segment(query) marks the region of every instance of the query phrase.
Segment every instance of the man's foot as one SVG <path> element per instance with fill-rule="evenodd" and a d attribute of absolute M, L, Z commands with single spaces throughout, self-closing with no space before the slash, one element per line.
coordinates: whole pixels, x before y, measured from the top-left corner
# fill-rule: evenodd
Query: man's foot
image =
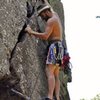
<path fill-rule="evenodd" d="M 44 99 L 46 100 L 50 100 L 52 99 L 46 98 Z"/>
<path fill-rule="evenodd" d="M 47 97 L 42 100 L 53 100 Z"/>
<path fill-rule="evenodd" d="M 53 97 L 53 100 L 57 100 L 56 97 Z"/>

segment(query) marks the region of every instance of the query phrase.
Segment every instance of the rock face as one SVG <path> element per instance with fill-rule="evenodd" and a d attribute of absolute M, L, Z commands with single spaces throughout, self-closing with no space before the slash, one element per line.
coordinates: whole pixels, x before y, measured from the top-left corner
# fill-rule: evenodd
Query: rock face
<path fill-rule="evenodd" d="M 24 29 L 26 24 L 27 21 L 28 23 L 29 18 L 27 18 L 27 9 L 26 4 L 27 0 L 0 0 L 0 100 L 28 100 L 28 98 L 29 96 L 31 100 L 39 100 L 47 95 L 47 82 L 45 72 L 45 66 L 46 52 L 47 42 L 34 37 L 33 35 L 32 37 L 25 33 Z M 61 83 L 61 100 L 70 100 L 69 95 L 67 89 L 67 76 L 61 71 L 60 75 Z M 64 27 L 64 15 L 62 3 L 58 0 L 49 0 L 49 1 L 54 8 L 58 13 L 61 19 L 63 27 Z M 45 25 L 46 24 L 42 23 L 41 19 L 35 16 L 33 16 L 31 20 L 33 21 L 32 27 L 34 28 L 32 29 L 39 31 L 43 31 Z M 41 3 L 41 0 L 37 0 L 37 2 L 39 3 L 35 4 L 35 2 L 36 0 L 28 0 L 28 1 L 34 8 L 34 10 L 36 6 Z M 61 8 L 60 10 L 58 9 Z"/>
<path fill-rule="evenodd" d="M 22 27 L 23 27 L 24 22 L 26 13 L 25 8 L 26 4 L 25 6 L 25 0 L 23 0 L 23 3 L 21 0 L 21 2 L 10 0 L 0 0 L 0 17 L 1 15 L 0 20 L 0 78 L 2 78 L 5 74 L 9 74 L 9 70 L 8 70 L 10 65 L 9 64 L 9 63 L 8 59 L 10 58 L 10 54 L 14 47 L 16 43 L 18 36 L 19 32 L 20 32 Z"/>

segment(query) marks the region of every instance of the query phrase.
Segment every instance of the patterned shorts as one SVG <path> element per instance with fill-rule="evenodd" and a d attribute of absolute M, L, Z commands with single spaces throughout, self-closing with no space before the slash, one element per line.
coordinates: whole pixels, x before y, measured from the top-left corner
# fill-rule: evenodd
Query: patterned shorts
<path fill-rule="evenodd" d="M 46 64 L 51 64 L 58 65 L 59 63 L 59 67 L 61 65 L 63 56 L 63 50 L 64 52 L 63 48 L 62 43 L 61 41 L 59 41 L 52 43 L 49 47 L 48 53 L 47 57 Z"/>

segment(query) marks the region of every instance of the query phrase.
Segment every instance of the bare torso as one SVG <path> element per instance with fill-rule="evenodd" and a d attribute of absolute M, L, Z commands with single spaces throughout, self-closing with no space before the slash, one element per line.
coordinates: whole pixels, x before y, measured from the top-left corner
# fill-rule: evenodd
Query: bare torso
<path fill-rule="evenodd" d="M 53 27 L 52 32 L 49 37 L 48 39 L 49 41 L 56 40 L 62 40 L 62 27 L 59 17 L 56 13 L 53 13 L 53 15 L 50 19 L 53 24 Z"/>
<path fill-rule="evenodd" d="M 56 12 L 52 12 L 48 11 L 46 12 L 42 12 L 41 18 L 42 17 L 43 18 L 47 18 L 48 16 L 48 19 L 46 23 L 45 32 L 41 33 L 36 32 L 34 31 L 29 27 L 27 27 L 27 29 L 28 33 L 32 34 L 39 38 L 50 41 L 61 40 L 62 40 L 62 27 L 59 17 Z"/>

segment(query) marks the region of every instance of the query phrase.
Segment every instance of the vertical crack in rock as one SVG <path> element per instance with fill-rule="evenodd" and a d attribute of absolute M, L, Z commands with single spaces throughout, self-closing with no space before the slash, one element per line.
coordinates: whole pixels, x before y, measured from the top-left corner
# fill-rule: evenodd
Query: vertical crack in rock
<path fill-rule="evenodd" d="M 24 100 L 29 100 L 31 99 L 27 96 L 21 93 L 21 90 L 19 85 L 20 77 L 18 77 L 18 75 L 16 73 L 15 69 L 14 69 L 12 64 L 11 63 L 14 53 L 15 54 L 17 46 L 19 43 L 24 41 L 26 34 L 25 29 L 28 23 L 29 25 L 30 21 L 29 23 L 30 19 L 30 18 L 34 12 L 34 8 L 30 9 L 32 8 L 28 8 L 30 7 L 28 1 L 27 4 L 27 18 L 25 23 L 22 29 L 19 34 L 18 39 L 11 53 L 9 61 L 10 68 L 9 69 L 11 74 L 9 76 L 5 76 L 0 82 L 0 94 L 5 94 L 2 92 L 6 92 L 7 94 L 6 95 L 9 95 L 10 98 L 10 95 L 13 96 L 17 97 L 17 98 L 17 100 L 23 99 Z M 7 96 L 3 96 L 2 99 L 3 100 L 8 100 L 3 98 L 3 97 L 7 98 L 5 97 Z M 13 99 L 11 100 L 15 100 L 14 98 L 12 99 L 11 97 L 10 100 Z M 20 97 L 18 97 L 17 96 L 18 96 Z"/>
<path fill-rule="evenodd" d="M 18 96 L 26 100 L 30 100 L 30 97 L 27 96 L 21 93 L 22 92 L 19 85 L 18 85 L 20 80 L 20 76 L 19 78 L 18 75 L 16 73 L 15 69 L 13 68 L 13 64 L 11 64 L 12 59 L 14 54 L 15 54 L 16 50 L 18 44 L 24 41 L 26 36 L 25 27 L 26 29 L 27 24 L 30 24 L 30 19 L 34 12 L 34 7 L 30 6 L 29 3 L 30 2 L 25 3 L 27 4 L 27 18 L 23 27 L 18 36 L 18 39 L 16 43 L 14 48 L 11 53 L 11 58 L 9 59 L 10 65 L 10 69 L 11 75 L 10 79 L 9 83 L 10 81 L 9 85 L 12 85 L 10 87 L 7 85 L 10 89 L 11 87 L 10 91 L 14 93 L 14 95 L 15 93 L 17 97 Z M 16 84 L 17 86 L 15 87 Z M 17 91 L 16 88 L 16 87 L 17 87 Z M 19 92 L 18 90 L 19 87 Z M 13 89 L 14 87 L 15 89 Z"/>

